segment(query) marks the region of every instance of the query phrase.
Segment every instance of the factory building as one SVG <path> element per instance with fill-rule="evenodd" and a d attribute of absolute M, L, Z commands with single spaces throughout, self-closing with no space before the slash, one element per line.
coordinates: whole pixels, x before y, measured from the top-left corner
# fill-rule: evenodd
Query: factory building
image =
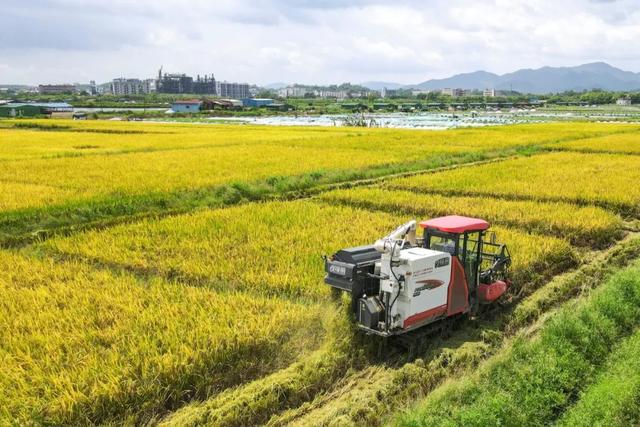
<path fill-rule="evenodd" d="M 160 69 L 157 82 L 157 89 L 158 93 L 180 94 L 185 93 L 193 93 L 193 78 L 188 76 L 185 74 L 162 74 L 162 69 Z"/>
<path fill-rule="evenodd" d="M 208 94 L 217 95 L 217 86 L 215 78 L 213 74 L 212 73 L 210 77 L 205 75 L 202 79 L 199 74 L 196 79 L 192 84 L 193 93 L 198 94 Z"/>
<path fill-rule="evenodd" d="M 309 90 L 305 87 L 301 86 L 294 86 L 282 88 L 278 90 L 278 96 L 285 98 L 303 98 L 308 92 L 313 93 L 313 91 Z"/>
<path fill-rule="evenodd" d="M 21 103 L 11 102 L 0 105 L 0 117 L 31 117 L 45 115 L 52 115 L 61 113 L 68 114 L 72 113 L 73 107 L 67 103 Z"/>
<path fill-rule="evenodd" d="M 490 89 L 486 88 L 488 89 L 484 89 L 483 93 L 483 97 L 496 97 L 496 93 L 495 89 Z"/>
<path fill-rule="evenodd" d="M 0 106 L 0 117 L 33 117 L 47 114 L 43 108 L 39 106 L 26 104 L 7 104 Z"/>
<path fill-rule="evenodd" d="M 62 94 L 75 93 L 75 86 L 70 84 L 59 84 L 53 85 L 48 84 L 44 85 L 39 85 L 38 90 L 39 94 L 49 95 Z"/>
<path fill-rule="evenodd" d="M 162 93 L 181 94 L 185 94 L 189 93 L 207 95 L 216 95 L 220 97 L 227 98 L 243 99 L 251 97 L 249 84 L 245 83 L 237 83 L 221 82 L 216 80 L 213 74 L 202 76 L 198 75 L 195 80 L 191 77 L 184 74 L 162 74 L 162 68 L 160 68 L 156 82 L 157 92 Z"/>
<path fill-rule="evenodd" d="M 273 99 L 265 98 L 245 98 L 241 100 L 244 107 L 254 108 L 265 107 L 274 104 L 274 100 Z"/>

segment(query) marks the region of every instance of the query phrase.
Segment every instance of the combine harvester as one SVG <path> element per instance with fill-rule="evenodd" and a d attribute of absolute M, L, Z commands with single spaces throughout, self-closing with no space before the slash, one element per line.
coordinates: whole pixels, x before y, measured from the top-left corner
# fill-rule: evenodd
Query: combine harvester
<path fill-rule="evenodd" d="M 457 216 L 447 216 L 424 221 L 419 224 L 425 230 L 422 239 L 416 236 L 416 221 L 412 220 L 371 245 L 344 249 L 325 259 L 325 283 L 337 290 L 349 292 L 351 296 L 351 308 L 359 328 L 367 333 L 387 337 L 403 335 L 418 329 L 425 332 L 431 331 L 444 324 L 446 319 L 458 318 L 466 314 L 475 315 L 481 306 L 495 303 L 506 291 L 511 283 L 507 273 L 512 260 L 506 245 L 497 243 L 495 233 L 487 231 L 490 223 L 480 219 Z"/>

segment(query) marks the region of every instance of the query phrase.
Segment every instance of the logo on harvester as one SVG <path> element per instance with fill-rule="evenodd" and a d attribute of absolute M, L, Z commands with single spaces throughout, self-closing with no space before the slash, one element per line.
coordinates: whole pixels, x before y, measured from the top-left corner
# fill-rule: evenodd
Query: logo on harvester
<path fill-rule="evenodd" d="M 435 268 L 444 267 L 444 266 L 448 266 L 450 262 L 448 257 L 446 257 L 444 258 L 438 259 L 435 263 Z"/>
<path fill-rule="evenodd" d="M 415 288 L 414 291 L 413 296 L 416 297 L 420 295 L 422 291 L 427 290 L 431 290 L 441 286 L 444 285 L 444 281 L 435 279 L 428 279 L 426 280 L 419 281 L 416 283 L 422 285 L 420 286 Z"/>
<path fill-rule="evenodd" d="M 329 272 L 335 274 L 344 276 L 346 273 L 346 267 L 342 266 L 334 265 L 330 265 L 329 268 Z"/>

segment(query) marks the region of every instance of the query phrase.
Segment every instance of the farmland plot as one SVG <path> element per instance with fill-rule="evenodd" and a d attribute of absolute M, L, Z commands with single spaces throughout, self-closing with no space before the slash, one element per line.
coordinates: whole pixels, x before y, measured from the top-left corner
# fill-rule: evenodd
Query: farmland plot
<path fill-rule="evenodd" d="M 0 362 L 0 424 L 22 424 L 39 423 L 72 425 L 113 421 L 143 422 L 177 405 L 186 399 L 206 397 L 284 366 L 319 345 L 323 335 L 320 306 L 295 304 L 282 299 L 261 298 L 236 292 L 216 292 L 203 288 L 195 288 L 154 278 L 143 280 L 132 275 L 97 271 L 77 263 L 40 260 L 0 251 Z"/>
<path fill-rule="evenodd" d="M 619 217 L 599 207 L 582 207 L 567 203 L 557 202 L 542 202 L 498 199 L 487 197 L 460 197 L 399 190 L 393 191 L 381 188 L 357 188 L 323 193 L 319 196 L 321 200 L 331 203 L 384 211 L 434 217 L 455 214 L 482 218 L 490 222 L 551 235 L 562 236 L 577 244 L 606 245 L 621 236 L 621 221 Z"/>
<path fill-rule="evenodd" d="M 388 183 L 389 188 L 402 189 L 421 192 L 426 190 L 443 194 L 485 195 L 512 198 L 526 198 L 534 200 L 546 200 L 565 201 L 599 205 L 615 209 L 629 215 L 640 214 L 640 186 L 636 185 L 640 178 L 640 157 L 615 154 L 592 154 L 561 152 L 520 158 L 471 168 L 467 168 L 395 180 Z"/>
<path fill-rule="evenodd" d="M 627 125 L 609 126 L 590 124 L 553 124 L 545 127 L 528 125 L 476 130 L 455 130 L 443 132 L 419 132 L 407 130 L 335 128 L 279 128 L 240 126 L 175 125 L 91 122 L 80 124 L 73 122 L 52 123 L 43 120 L 33 122 L 35 126 L 44 126 L 45 130 L 21 129 L 0 129 L 0 159 L 9 160 L 0 170 L 0 182 L 39 185 L 43 183 L 69 191 L 64 194 L 52 190 L 46 197 L 46 203 L 28 191 L 6 198 L 0 194 L 0 205 L 4 210 L 46 206 L 74 200 L 168 191 L 182 191 L 240 182 L 254 182 L 270 178 L 315 173 L 322 176 L 334 171 L 330 181 L 359 177 L 354 171 L 380 166 L 387 172 L 428 168 L 481 159 L 505 149 L 616 132 L 627 132 L 632 128 Z M 57 130 L 46 130 L 46 126 L 61 128 Z M 99 133 L 109 131 L 122 133 Z"/>
<path fill-rule="evenodd" d="M 458 170 L 392 180 L 388 186 L 326 192 L 313 200 L 261 202 L 210 210 L 188 203 L 180 215 L 139 207 L 145 219 L 114 226 L 108 220 L 85 232 L 73 228 L 85 219 L 72 213 L 66 233 L 12 252 L 0 252 L 0 382 L 0 423 L 84 424 L 165 422 L 176 425 L 328 424 L 380 424 L 392 411 L 437 388 L 439 383 L 474 368 L 499 347 L 511 326 L 524 327 L 556 303 L 595 287 L 603 273 L 597 269 L 583 269 L 573 279 L 546 284 L 551 276 L 577 264 L 577 251 L 570 244 L 603 248 L 621 236 L 621 218 L 596 204 L 632 214 L 635 194 L 627 180 L 635 179 L 625 156 L 566 153 L 551 153 Z M 268 182 L 273 193 L 287 188 L 289 177 L 308 174 L 312 185 L 423 169 L 516 153 L 516 147 L 558 146 L 570 140 L 638 130 L 631 125 L 573 124 L 529 125 L 436 132 L 421 132 L 375 129 L 167 125 L 93 122 L 59 122 L 65 130 L 0 129 L 0 138 L 10 134 L 11 143 L 0 146 L 0 205 L 7 227 L 17 227 L 22 221 L 40 227 L 28 208 L 54 209 L 56 204 L 77 203 L 79 213 L 91 210 L 99 200 L 124 211 L 130 195 L 187 194 L 215 186 Z M 412 217 L 429 217 L 450 213 L 486 217 L 513 255 L 513 287 L 506 307 L 496 311 L 507 319 L 488 317 L 436 341 L 437 348 L 404 365 L 402 357 L 377 362 L 349 322 L 344 305 L 328 297 L 321 256 L 344 247 L 370 243 Z M 484 367 L 482 384 L 469 378 L 470 393 L 491 398 L 495 390 L 522 390 L 514 382 L 533 370 L 529 378 L 551 380 L 540 389 L 558 398 L 556 408 L 569 408 L 564 392 L 599 395 L 580 385 L 562 383 L 559 393 L 553 375 L 584 367 L 594 373 L 605 364 L 590 357 L 624 339 L 635 326 L 627 320 L 636 304 L 633 281 L 623 274 L 607 285 L 606 295 L 566 307 L 553 325 L 566 325 L 571 333 L 552 331 L 545 325 L 540 335 L 550 347 L 558 343 L 559 363 L 538 370 L 538 361 L 553 361 L 525 336 L 518 339 L 521 359 L 499 371 Z M 623 265 L 640 252 L 637 242 L 600 261 L 610 269 Z M 472 397 L 459 408 L 441 408 L 454 419 L 477 420 Z M 588 356 L 573 350 L 565 354 L 561 338 L 572 335 L 589 340 Z M 545 182 L 553 169 L 564 185 L 550 183 L 563 191 L 550 198 Z M 611 187 L 606 192 L 579 181 L 586 170 L 593 180 Z M 592 313 L 611 329 L 599 334 L 590 329 L 596 322 L 583 313 Z M 420 408 L 398 422 L 421 423 L 424 415 Z M 536 394 L 522 404 L 523 411 L 537 411 Z M 624 295 L 618 317 L 609 307 Z M 448 187 L 449 178 L 425 182 L 441 175 L 455 178 Z M 506 404 L 519 407 L 522 402 L 508 398 Z M 452 197 L 449 193 L 468 192 L 473 195 Z"/>
<path fill-rule="evenodd" d="M 255 295 L 272 295 L 285 300 L 293 296 L 327 301 L 328 291 L 321 281 L 323 274 L 320 256 L 345 246 L 368 243 L 407 219 L 396 215 L 306 201 L 252 204 L 167 218 L 160 221 L 147 220 L 137 224 L 115 227 L 109 230 L 77 234 L 72 237 L 49 240 L 37 249 L 56 258 L 77 259 L 149 274 L 158 274 L 202 287 L 238 291 Z M 204 414 L 209 414 L 207 408 L 221 408 L 215 416 L 227 421 L 230 416 L 240 420 L 253 415 L 252 411 L 237 411 L 236 402 L 260 400 L 260 405 L 274 405 L 262 409 L 263 414 L 278 408 L 271 390 L 288 390 L 289 399 L 294 402 L 313 390 L 324 387 L 350 364 L 348 350 L 339 350 L 341 345 L 333 344 L 325 354 L 283 375 L 282 379 L 265 379 L 264 388 L 259 386 L 221 398 L 219 403 L 204 407 Z M 528 255 L 514 257 L 513 273 L 519 289 L 564 268 L 573 261 L 573 252 L 565 241 L 497 227 L 498 233 L 515 253 Z M 397 375 L 391 371 L 384 375 L 385 381 L 393 381 Z M 198 420 L 199 411 L 187 413 L 187 418 Z M 290 384 L 299 384 L 300 391 L 290 389 Z M 337 332 L 345 338 L 350 334 Z M 226 415 L 222 408 L 228 408 Z"/>
<path fill-rule="evenodd" d="M 640 154 L 640 137 L 636 131 L 629 133 L 622 133 L 592 138 L 568 141 L 557 144 L 552 144 L 548 147 L 559 150 L 576 151 L 599 153 L 613 153 Z"/>
<path fill-rule="evenodd" d="M 254 144 L 225 145 L 214 147 L 111 154 L 4 162 L 0 171 L 0 181 L 9 184 L 47 185 L 68 190 L 68 195 L 50 191 L 46 205 L 37 199 L 33 200 L 29 191 L 8 197 L 0 194 L 0 204 L 7 209 L 47 206 L 53 203 L 59 204 L 69 200 L 102 197 L 114 198 L 151 193 L 190 191 L 235 183 L 250 183 L 276 177 L 294 176 L 315 173 L 318 179 L 333 172 L 335 180 L 357 175 L 359 171 L 374 167 L 394 170 L 393 164 L 399 164 L 407 158 L 436 166 L 446 164 L 458 157 L 472 159 L 483 158 L 480 154 L 469 155 L 462 147 L 430 147 L 426 155 L 407 153 L 388 153 L 384 151 L 365 151 L 346 147 L 329 151 L 314 147 L 303 148 L 265 144 Z"/>
<path fill-rule="evenodd" d="M 158 273 L 162 275 L 216 288 L 220 281 L 224 287 L 265 295 L 318 296 L 327 294 L 329 289 L 322 283 L 323 271 L 322 254 L 331 254 L 341 248 L 371 243 L 405 221 L 410 217 L 304 201 L 252 204 L 173 217 L 158 221 L 148 220 L 137 224 L 115 227 L 109 230 L 78 234 L 68 238 L 50 240 L 43 245 L 49 253 L 67 256 L 75 256 L 109 265 L 117 265 L 132 269 Z M 574 253 L 567 242 L 556 238 L 531 234 L 517 230 L 494 227 L 516 256 L 512 266 L 516 280 L 525 282 L 550 271 L 556 271 L 573 262 Z"/>

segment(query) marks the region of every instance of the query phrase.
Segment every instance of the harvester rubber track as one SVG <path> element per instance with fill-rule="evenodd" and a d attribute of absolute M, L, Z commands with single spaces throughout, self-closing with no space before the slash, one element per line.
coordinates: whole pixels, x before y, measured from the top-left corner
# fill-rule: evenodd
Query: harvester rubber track
<path fill-rule="evenodd" d="M 467 315 L 456 315 L 404 334 L 381 339 L 379 350 L 379 355 L 386 348 L 391 357 L 401 354 L 405 355 L 407 360 L 412 360 L 428 349 L 430 345 L 434 342 L 434 338 L 442 339 L 447 337 L 451 332 L 459 327 L 468 317 Z"/>

